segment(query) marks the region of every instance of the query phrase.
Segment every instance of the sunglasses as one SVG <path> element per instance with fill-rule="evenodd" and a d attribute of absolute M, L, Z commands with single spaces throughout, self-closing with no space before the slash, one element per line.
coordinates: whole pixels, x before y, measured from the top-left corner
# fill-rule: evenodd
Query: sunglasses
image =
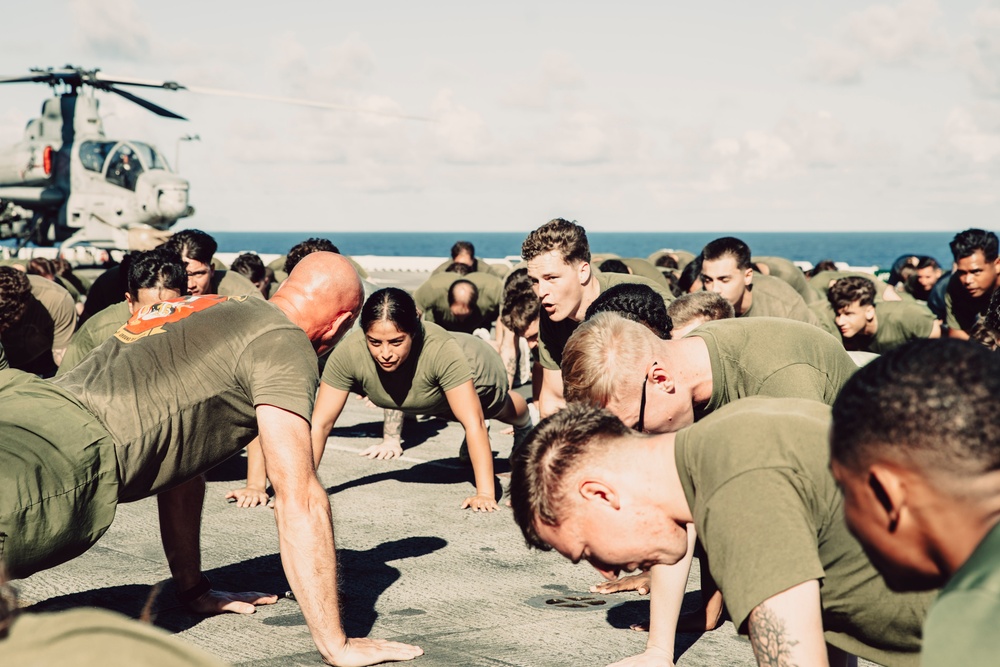
<path fill-rule="evenodd" d="M 642 379 L 642 386 L 641 399 L 638 420 L 634 429 L 641 433 L 644 432 L 644 417 L 646 402 L 646 389 L 648 382 L 648 378 L 645 374 Z M 656 365 L 655 360 L 652 365 Z"/>

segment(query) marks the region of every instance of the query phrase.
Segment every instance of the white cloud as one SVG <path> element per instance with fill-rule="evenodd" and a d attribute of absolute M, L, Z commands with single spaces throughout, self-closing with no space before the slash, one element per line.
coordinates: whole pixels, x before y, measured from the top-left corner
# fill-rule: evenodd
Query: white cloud
<path fill-rule="evenodd" d="M 294 94 L 316 99 L 336 99 L 347 92 L 360 88 L 370 79 L 376 68 L 373 52 L 358 34 L 352 34 L 341 43 L 322 48 L 318 54 L 312 52 L 290 31 L 285 31 L 271 40 L 273 65 L 289 90 Z"/>
<path fill-rule="evenodd" d="M 982 8 L 973 14 L 974 34 L 962 40 L 958 48 L 958 59 L 979 92 L 990 96 L 1000 94 L 1000 8 Z"/>
<path fill-rule="evenodd" d="M 149 56 L 151 31 L 148 25 L 140 16 L 134 0 L 72 0 L 70 5 L 78 40 L 98 56 L 123 59 L 144 60 Z"/>
<path fill-rule="evenodd" d="M 471 164 L 495 163 L 500 157 L 500 151 L 483 116 L 478 112 L 455 101 L 454 91 L 444 88 L 435 97 L 431 105 L 433 117 L 437 120 L 431 131 L 433 138 L 433 151 L 439 159 L 448 162 Z"/>
<path fill-rule="evenodd" d="M 569 54 L 559 51 L 550 51 L 543 54 L 537 72 L 508 88 L 500 97 L 500 102 L 508 106 L 529 109 L 545 109 L 549 107 L 555 94 L 581 88 L 583 84 L 583 74 Z"/>
<path fill-rule="evenodd" d="M 1000 127 L 995 119 L 1000 105 L 990 104 L 976 110 L 958 107 L 952 110 L 948 115 L 934 152 L 943 158 L 952 166 L 967 168 L 1000 167 Z"/>
<path fill-rule="evenodd" d="M 903 0 L 896 5 L 874 5 L 850 15 L 839 29 L 837 39 L 818 39 L 807 66 L 808 75 L 815 80 L 838 84 L 855 83 L 861 80 L 864 68 L 874 65 L 914 66 L 923 56 L 943 50 L 949 41 L 939 22 L 941 13 L 936 0 Z"/>

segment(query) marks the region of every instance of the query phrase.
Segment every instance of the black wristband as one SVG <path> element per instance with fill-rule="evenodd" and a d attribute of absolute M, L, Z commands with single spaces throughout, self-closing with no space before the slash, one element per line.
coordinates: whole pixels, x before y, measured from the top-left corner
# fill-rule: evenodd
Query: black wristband
<path fill-rule="evenodd" d="M 182 604 L 189 604 L 202 596 L 206 593 L 210 591 L 212 587 L 211 582 L 205 574 L 202 574 L 199 582 L 194 586 L 184 591 L 177 591 L 176 597 Z"/>

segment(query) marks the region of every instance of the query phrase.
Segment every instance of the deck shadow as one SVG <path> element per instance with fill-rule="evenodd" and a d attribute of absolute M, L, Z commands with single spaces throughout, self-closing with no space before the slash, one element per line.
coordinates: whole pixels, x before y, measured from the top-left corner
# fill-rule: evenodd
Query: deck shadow
<path fill-rule="evenodd" d="M 401 576 L 399 570 L 389 565 L 391 561 L 424 556 L 446 546 L 448 541 L 436 536 L 415 536 L 382 543 L 370 550 L 337 549 L 340 604 L 344 612 L 343 623 L 349 636 L 367 636 L 379 616 L 375 609 L 379 596 Z M 175 600 L 173 584 L 168 580 L 154 586 L 131 584 L 88 590 L 47 599 L 25 608 L 25 612 L 49 612 L 85 606 L 107 609 L 136 619 L 140 618 L 151 596 L 158 593 L 150 607 L 154 624 L 170 632 L 180 632 L 195 626 L 207 617 L 189 612 Z M 289 589 L 278 554 L 268 554 L 204 572 L 218 590 L 243 591 L 259 591 L 281 595 Z M 266 616 L 261 622 L 268 625 L 306 625 L 297 606 L 285 614 Z"/>

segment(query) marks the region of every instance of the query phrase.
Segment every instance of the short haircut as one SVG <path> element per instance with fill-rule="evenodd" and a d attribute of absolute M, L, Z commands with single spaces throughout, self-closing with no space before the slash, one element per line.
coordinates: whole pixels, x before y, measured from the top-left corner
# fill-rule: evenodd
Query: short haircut
<path fill-rule="evenodd" d="M 236 258 L 231 265 L 231 269 L 245 276 L 252 282 L 259 282 L 265 279 L 266 275 L 265 265 L 260 257 L 254 253 L 243 253 Z"/>
<path fill-rule="evenodd" d="M 217 243 L 213 237 L 203 231 L 195 229 L 189 229 L 174 233 L 162 246 L 180 255 L 207 265 L 211 264 L 212 260 L 218 249 Z"/>
<path fill-rule="evenodd" d="M 518 268 L 510 273 L 505 280 L 501 320 L 503 325 L 519 336 L 523 336 L 528 327 L 540 316 L 540 302 L 533 290 L 532 282 L 525 268 Z"/>
<path fill-rule="evenodd" d="M 928 268 L 932 268 L 936 269 L 940 268 L 939 263 L 932 257 L 926 256 L 922 256 L 917 265 L 917 270 Z"/>
<path fill-rule="evenodd" d="M 998 256 L 998 238 L 995 233 L 973 228 L 958 233 L 949 244 L 955 261 L 971 256 L 977 251 L 981 251 L 986 262 L 994 262 Z"/>
<path fill-rule="evenodd" d="M 445 270 L 445 272 L 449 272 L 464 276 L 474 271 L 470 265 L 459 262 L 451 262 Z"/>
<path fill-rule="evenodd" d="M 468 241 L 462 241 L 458 241 L 452 246 L 450 254 L 452 259 L 457 258 L 460 254 L 465 253 L 469 254 L 471 257 L 475 258 L 475 249 L 473 244 Z"/>
<path fill-rule="evenodd" d="M 180 255 L 174 251 L 160 247 L 149 251 L 133 253 L 131 261 L 129 265 L 127 278 L 128 284 L 127 290 L 134 300 L 139 298 L 139 289 L 154 288 L 161 288 L 175 290 L 182 295 L 186 295 L 188 284 L 186 270 Z"/>
<path fill-rule="evenodd" d="M 27 274 L 11 266 L 0 266 L 0 333 L 18 322 L 23 316 L 31 296 L 31 284 Z"/>
<path fill-rule="evenodd" d="M 312 237 L 292 247 L 286 257 L 284 268 L 284 272 L 289 274 L 301 260 L 304 257 L 314 252 L 320 251 L 340 254 L 339 249 L 330 241 L 324 238 Z"/>
<path fill-rule="evenodd" d="M 675 269 L 679 268 L 676 258 L 666 252 L 656 259 L 655 266 L 660 268 Z"/>
<path fill-rule="evenodd" d="M 736 262 L 737 268 L 743 270 L 752 268 L 751 263 L 751 253 L 749 248 L 746 243 L 735 237 L 722 237 L 709 242 L 703 249 L 701 255 L 703 261 L 715 261 L 721 259 L 726 256 L 732 256 Z"/>
<path fill-rule="evenodd" d="M 611 440 L 619 437 L 640 438 L 645 437 L 634 433 L 610 412 L 581 404 L 570 404 L 565 408 L 542 420 L 529 435 L 522 446 L 515 450 L 511 457 L 510 498 L 514 516 L 529 546 L 548 551 L 552 549 L 538 534 L 535 526 L 536 520 L 548 525 L 558 525 L 562 517 L 560 507 L 565 495 L 564 481 L 590 456 L 602 453 L 611 445 Z"/>
<path fill-rule="evenodd" d="M 700 279 L 702 264 L 702 258 L 700 255 L 696 257 L 683 268 L 678 278 L 678 289 L 683 293 L 688 293 L 696 281 Z"/>
<path fill-rule="evenodd" d="M 837 280 L 830 287 L 827 294 L 828 299 L 835 313 L 857 301 L 861 307 L 874 306 L 876 291 L 875 286 L 872 280 L 861 276 L 848 276 Z"/>
<path fill-rule="evenodd" d="M 833 407 L 833 418 L 830 441 L 832 458 L 852 470 L 863 471 L 876 459 L 886 459 L 917 470 L 927 477 L 960 479 L 1000 470 L 1000 410 L 996 410 L 996 398 L 1000 393 L 1000 357 L 973 343 L 952 339 L 915 340 L 884 355 L 857 371 L 843 387 Z M 952 485 L 959 493 L 969 485 Z"/>
<path fill-rule="evenodd" d="M 389 287 L 378 290 L 370 295 L 362 307 L 360 315 L 360 322 L 362 330 L 367 332 L 374 323 L 380 321 L 388 321 L 394 324 L 398 330 L 415 338 L 419 336 L 421 329 L 419 316 L 413 298 L 401 288 Z"/>
<path fill-rule="evenodd" d="M 645 326 L 616 314 L 605 312 L 581 323 L 570 337 L 564 348 L 561 367 L 565 400 L 604 407 L 616 399 L 631 394 L 638 396 L 641 388 L 642 368 L 653 359 L 653 350 L 657 337 Z"/>
<path fill-rule="evenodd" d="M 470 295 L 469 306 L 474 307 L 478 301 L 479 292 L 477 286 L 473 282 L 466 280 L 457 280 L 452 283 L 448 290 L 448 300 L 449 306 L 454 304 L 456 301 L 455 292 L 457 287 L 464 287 L 470 290 Z"/>
<path fill-rule="evenodd" d="M 551 251 L 558 251 L 564 262 L 568 264 L 592 261 L 589 244 L 586 233 L 583 227 L 573 222 L 558 218 L 543 225 L 530 233 L 522 244 L 522 256 L 526 262 Z"/>
<path fill-rule="evenodd" d="M 662 339 L 669 339 L 673 325 L 662 296 L 649 286 L 641 283 L 620 283 L 601 293 L 587 309 L 585 319 L 590 319 L 601 312 L 610 312 L 647 326 L 655 335 Z"/>
<path fill-rule="evenodd" d="M 711 321 L 736 317 L 734 307 L 723 297 L 715 292 L 699 291 L 678 296 L 667 308 L 667 312 L 676 328 L 684 327 L 696 319 Z"/>
<path fill-rule="evenodd" d="M 630 274 L 629 268 L 622 260 L 615 258 L 610 258 L 603 261 L 599 266 L 599 270 L 605 273 L 609 273 Z"/>
<path fill-rule="evenodd" d="M 823 272 L 830 271 L 837 271 L 840 269 L 832 259 L 823 259 L 816 263 L 816 264 L 811 270 L 805 273 L 809 277 L 813 277 Z"/>
<path fill-rule="evenodd" d="M 29 260 L 26 265 L 26 270 L 27 274 L 36 275 L 52 280 L 56 274 L 54 263 L 50 259 L 42 257 L 34 257 Z"/>

